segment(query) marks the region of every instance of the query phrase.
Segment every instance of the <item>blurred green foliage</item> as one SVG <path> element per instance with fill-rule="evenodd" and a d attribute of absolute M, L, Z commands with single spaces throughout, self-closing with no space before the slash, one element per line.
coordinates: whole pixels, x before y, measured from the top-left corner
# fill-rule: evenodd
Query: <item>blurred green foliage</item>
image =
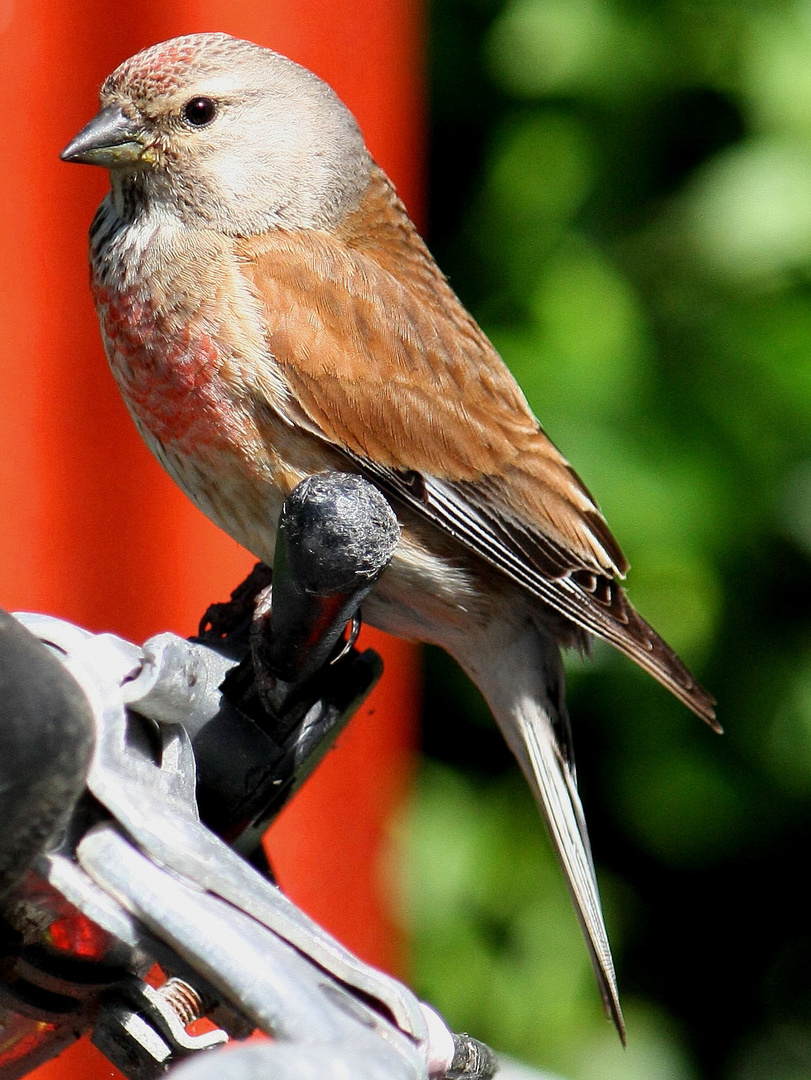
<path fill-rule="evenodd" d="M 569 901 L 532 804 L 476 693 L 440 654 L 430 657 L 424 767 L 417 798 L 403 828 L 409 871 L 403 906 L 414 943 L 414 982 L 452 1021 L 512 1053 L 576 1080 L 794 1080 L 811 1075 L 811 939 L 803 858 L 811 839 L 811 0 L 434 0 L 431 9 L 432 146 L 431 243 L 438 260 L 515 372 L 542 423 L 592 489 L 631 562 L 629 596 L 715 692 L 726 735 L 718 739 L 631 664 L 599 645 L 592 661 L 569 663 L 569 694 L 583 791 L 627 1013 L 630 1049 L 623 1054 L 605 1021 Z"/>

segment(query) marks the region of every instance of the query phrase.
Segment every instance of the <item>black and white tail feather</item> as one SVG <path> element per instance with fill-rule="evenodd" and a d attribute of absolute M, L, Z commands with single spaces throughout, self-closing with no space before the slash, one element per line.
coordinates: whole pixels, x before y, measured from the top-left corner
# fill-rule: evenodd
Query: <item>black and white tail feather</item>
<path fill-rule="evenodd" d="M 493 641 L 477 641 L 465 656 L 456 655 L 481 690 L 507 742 L 518 761 L 540 807 L 565 876 L 588 947 L 607 1014 L 612 1019 L 625 1045 L 625 1027 L 621 1010 L 611 950 L 606 929 L 583 809 L 578 793 L 570 727 L 564 700 L 564 678 L 559 648 L 529 618 L 507 628 L 501 620 L 492 626 Z M 495 655 L 500 659 L 496 666 L 491 660 Z"/>

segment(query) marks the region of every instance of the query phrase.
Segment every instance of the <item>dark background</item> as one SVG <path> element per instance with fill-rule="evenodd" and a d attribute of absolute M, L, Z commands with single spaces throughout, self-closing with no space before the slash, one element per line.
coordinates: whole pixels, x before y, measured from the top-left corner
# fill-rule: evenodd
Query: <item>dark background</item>
<path fill-rule="evenodd" d="M 613 0 L 433 0 L 430 12 L 431 171 L 429 239 L 437 260 L 512 367 L 543 424 L 594 493 L 632 564 L 627 588 L 633 601 L 717 696 L 724 737 L 714 734 L 627 661 L 599 644 L 592 661 L 569 663 L 569 696 L 583 793 L 628 1023 L 629 1049 L 623 1053 L 603 1014 L 570 904 L 527 790 L 473 688 L 439 652 L 429 655 L 425 755 L 418 795 L 402 830 L 410 867 L 402 905 L 414 945 L 413 982 L 455 1025 L 572 1080 L 792 1080 L 811 1076 L 811 992 L 807 870 L 811 773 L 811 6 L 807 3 L 623 2 Z"/>

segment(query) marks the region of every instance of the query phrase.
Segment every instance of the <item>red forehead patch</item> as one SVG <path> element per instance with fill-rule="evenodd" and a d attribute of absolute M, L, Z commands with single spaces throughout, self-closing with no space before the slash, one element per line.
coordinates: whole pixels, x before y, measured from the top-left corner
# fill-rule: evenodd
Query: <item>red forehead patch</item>
<path fill-rule="evenodd" d="M 149 96 L 171 92 L 183 84 L 190 65 L 201 53 L 201 41 L 196 37 L 190 36 L 169 40 L 144 50 L 125 61 L 106 79 L 102 87 L 102 95 L 124 90 L 134 96 Z"/>

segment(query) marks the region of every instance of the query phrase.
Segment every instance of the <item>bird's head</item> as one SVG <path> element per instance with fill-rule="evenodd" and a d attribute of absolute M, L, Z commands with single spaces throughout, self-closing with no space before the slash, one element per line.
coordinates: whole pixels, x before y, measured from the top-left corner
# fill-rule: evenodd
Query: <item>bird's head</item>
<path fill-rule="evenodd" d="M 146 49 L 121 64 L 101 85 L 101 110 L 63 151 L 62 160 L 106 166 L 110 171 L 115 202 L 233 235 L 255 234 L 276 226 L 292 228 L 328 228 L 355 206 L 368 185 L 371 161 L 354 117 L 327 84 L 306 69 L 271 50 L 215 32 L 180 37 Z"/>

